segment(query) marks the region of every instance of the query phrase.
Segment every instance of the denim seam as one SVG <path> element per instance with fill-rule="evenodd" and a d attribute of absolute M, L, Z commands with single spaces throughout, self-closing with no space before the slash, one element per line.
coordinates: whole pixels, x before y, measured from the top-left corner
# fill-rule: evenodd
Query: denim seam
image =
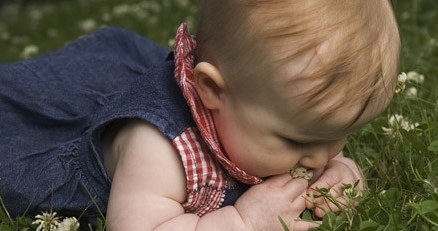
<path fill-rule="evenodd" d="M 90 171 L 82 169 L 86 167 L 78 159 L 79 158 L 80 159 L 81 157 L 79 153 L 80 147 L 83 137 L 80 138 L 76 139 L 67 145 L 67 148 L 62 152 L 68 155 L 72 155 L 74 157 L 70 159 L 71 163 L 72 168 L 73 166 L 75 176 L 78 180 L 80 184 L 80 187 L 84 187 L 87 192 L 89 198 L 92 202 L 94 200 L 93 205 L 95 202 L 99 210 L 103 209 L 105 207 L 102 199 L 99 195 L 97 191 L 91 186 L 90 182 L 86 173 Z M 90 197 L 93 196 L 95 197 Z"/>

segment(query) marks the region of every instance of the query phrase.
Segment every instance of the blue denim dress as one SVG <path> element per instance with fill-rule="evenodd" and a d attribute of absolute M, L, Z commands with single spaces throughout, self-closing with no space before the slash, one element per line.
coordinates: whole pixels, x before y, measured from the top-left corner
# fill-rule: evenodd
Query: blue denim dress
<path fill-rule="evenodd" d="M 107 124 L 120 118 L 141 118 L 153 124 L 165 135 L 172 140 L 187 128 L 196 126 L 192 118 L 186 102 L 174 78 L 174 63 L 172 55 L 168 50 L 134 33 L 118 28 L 107 27 L 79 40 L 56 52 L 20 62 L 0 65 L 0 196 L 11 216 L 33 215 L 42 211 L 56 211 L 64 216 L 81 215 L 88 220 L 105 213 L 111 185 L 111 181 L 103 165 L 103 156 L 100 146 L 100 135 Z M 232 204 L 248 188 L 244 184 L 229 190 L 222 206 Z"/>
<path fill-rule="evenodd" d="M 124 117 L 148 117 L 145 104 L 153 99 L 159 100 L 163 96 L 160 89 L 153 88 L 154 77 L 172 75 L 172 61 L 165 61 L 169 51 L 142 37 L 131 32 L 117 28 L 105 28 L 87 37 L 78 40 L 59 51 L 35 58 L 16 63 L 0 65 L 0 195 L 8 210 L 13 216 L 38 213 L 42 210 L 51 210 L 74 215 L 80 214 L 86 209 L 84 216 L 95 216 L 105 211 L 110 189 L 110 180 L 103 166 L 102 155 L 100 150 L 99 137 L 104 126 L 112 120 Z M 149 106 L 158 110 L 162 105 Z M 167 73 L 161 73 L 165 68 Z M 179 104 L 185 104 L 180 99 Z"/>

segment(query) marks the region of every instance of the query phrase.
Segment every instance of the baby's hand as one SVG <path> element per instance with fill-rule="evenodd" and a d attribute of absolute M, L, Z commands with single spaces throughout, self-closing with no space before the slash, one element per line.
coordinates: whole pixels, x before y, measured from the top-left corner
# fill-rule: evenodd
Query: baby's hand
<path fill-rule="evenodd" d="M 354 162 L 347 158 L 341 157 L 336 160 L 332 159 L 327 165 L 321 175 L 309 188 L 307 192 L 308 194 L 306 201 L 306 207 L 310 209 L 314 209 L 314 215 L 321 218 L 327 211 L 336 212 L 341 210 L 349 205 L 356 204 L 348 198 L 348 192 L 344 192 L 345 186 L 349 184 L 353 186 L 359 179 L 359 183 L 356 188 L 359 191 L 364 188 L 363 182 L 360 171 L 357 167 Z M 335 201 L 334 202 L 321 195 L 321 193 L 316 191 L 316 189 L 329 189 L 328 192 Z"/>
<path fill-rule="evenodd" d="M 308 185 L 308 181 L 303 179 L 293 179 L 288 173 L 283 175 L 275 176 L 270 178 L 258 185 L 253 186 L 236 201 L 235 206 L 242 219 L 250 230 L 284 230 L 279 217 L 285 222 L 289 229 L 297 231 L 304 230 L 319 226 L 320 224 L 299 220 L 299 216 L 305 208 L 305 195 Z"/>

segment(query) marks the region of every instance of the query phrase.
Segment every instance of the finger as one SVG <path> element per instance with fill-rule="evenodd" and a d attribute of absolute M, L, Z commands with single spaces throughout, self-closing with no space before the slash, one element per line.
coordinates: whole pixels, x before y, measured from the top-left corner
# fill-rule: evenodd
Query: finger
<path fill-rule="evenodd" d="M 330 211 L 337 212 L 335 211 L 343 210 L 348 207 L 358 206 L 358 202 L 350 199 L 344 196 L 341 197 L 335 198 L 335 202 L 331 201 L 326 201 L 326 203 L 321 206 L 325 206 L 323 207 L 330 209 Z"/>
<path fill-rule="evenodd" d="M 298 179 L 292 179 L 283 186 L 285 187 L 283 187 L 286 192 L 290 196 L 292 200 L 300 196 L 304 196 L 306 195 L 306 191 L 308 187 L 308 181 L 304 179 L 300 178 L 296 178 Z"/>
<path fill-rule="evenodd" d="M 318 189 L 315 187 L 311 186 L 308 191 L 308 195 L 312 198 L 311 203 L 322 204 L 329 199 L 326 198 L 328 197 L 332 199 L 335 199 L 343 196 L 344 186 L 342 183 L 340 183 L 327 188 L 330 190 L 327 192 L 318 192 L 325 189 Z M 310 203 L 310 202 L 311 201 L 307 202 Z"/>
<path fill-rule="evenodd" d="M 289 173 L 284 173 L 286 174 L 282 174 L 269 177 L 265 182 L 274 186 L 282 187 L 288 183 L 292 178 Z"/>
<path fill-rule="evenodd" d="M 304 196 L 305 202 L 305 204 L 306 208 L 311 209 L 313 209 L 315 207 L 316 203 L 314 197 L 314 195 L 312 194 L 307 194 Z"/>
<path fill-rule="evenodd" d="M 295 211 L 297 211 L 297 214 L 292 214 L 295 215 L 298 217 L 306 208 L 305 200 L 304 198 L 305 194 L 303 191 L 303 193 L 292 199 L 291 203 L 291 207 L 294 208 Z"/>
<path fill-rule="evenodd" d="M 318 217 L 322 217 L 328 212 L 336 212 L 344 210 L 349 206 L 350 206 L 348 200 L 344 197 L 338 197 L 335 202 L 327 200 L 324 204 L 320 204 L 316 205 L 314 211 L 314 215 Z"/>
<path fill-rule="evenodd" d="M 321 225 L 323 223 L 320 221 L 311 221 L 297 220 L 294 222 L 293 229 L 290 230 L 297 231 L 306 231 L 312 228 L 315 228 Z"/>
<path fill-rule="evenodd" d="M 338 185 L 342 185 L 341 181 L 335 180 L 337 181 L 332 180 L 328 181 L 324 181 L 318 180 L 317 182 L 311 185 L 310 186 L 308 192 L 309 190 L 309 193 L 315 192 L 318 193 L 318 189 L 323 189 L 327 188 L 331 189 L 337 186 Z"/>
<path fill-rule="evenodd" d="M 318 192 L 316 192 L 313 194 L 307 194 L 306 197 L 306 207 L 310 209 L 327 205 L 326 208 L 334 208 L 334 206 L 337 206 L 346 205 L 347 200 L 344 197 L 343 192 L 343 187 L 336 187 L 336 186 L 332 188 L 326 194 Z"/>
<path fill-rule="evenodd" d="M 354 178 L 349 174 L 341 174 L 337 171 L 333 171 L 333 169 L 328 169 L 330 170 L 327 170 L 312 184 L 310 188 L 314 189 L 319 188 L 330 188 L 334 186 L 339 184 L 342 185 L 342 183 L 354 184 Z"/>

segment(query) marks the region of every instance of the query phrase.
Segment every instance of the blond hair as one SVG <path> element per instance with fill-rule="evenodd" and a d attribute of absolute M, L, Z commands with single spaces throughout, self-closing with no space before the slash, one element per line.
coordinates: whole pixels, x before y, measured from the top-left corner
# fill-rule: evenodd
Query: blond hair
<path fill-rule="evenodd" d="M 370 104 L 382 104 L 379 112 L 386 107 L 393 95 L 399 66 L 400 39 L 393 11 L 389 2 L 384 0 L 201 0 L 201 16 L 197 34 L 198 46 L 198 60 L 210 62 L 218 66 L 223 73 L 230 88 L 248 94 L 244 90 L 250 88 L 252 82 L 256 82 L 257 78 L 267 78 L 260 75 L 262 68 L 270 68 L 272 72 L 299 61 L 307 54 L 312 54 L 312 63 L 317 59 L 319 65 L 312 65 L 289 77 L 285 85 L 292 85 L 300 80 L 316 80 L 318 84 L 300 96 L 306 98 L 305 105 L 300 105 L 305 110 L 330 99 L 331 96 L 342 90 L 346 96 L 321 114 L 321 121 L 333 115 L 338 111 L 352 105 L 362 105 L 360 109 L 351 121 L 350 125 L 357 121 Z"/>

